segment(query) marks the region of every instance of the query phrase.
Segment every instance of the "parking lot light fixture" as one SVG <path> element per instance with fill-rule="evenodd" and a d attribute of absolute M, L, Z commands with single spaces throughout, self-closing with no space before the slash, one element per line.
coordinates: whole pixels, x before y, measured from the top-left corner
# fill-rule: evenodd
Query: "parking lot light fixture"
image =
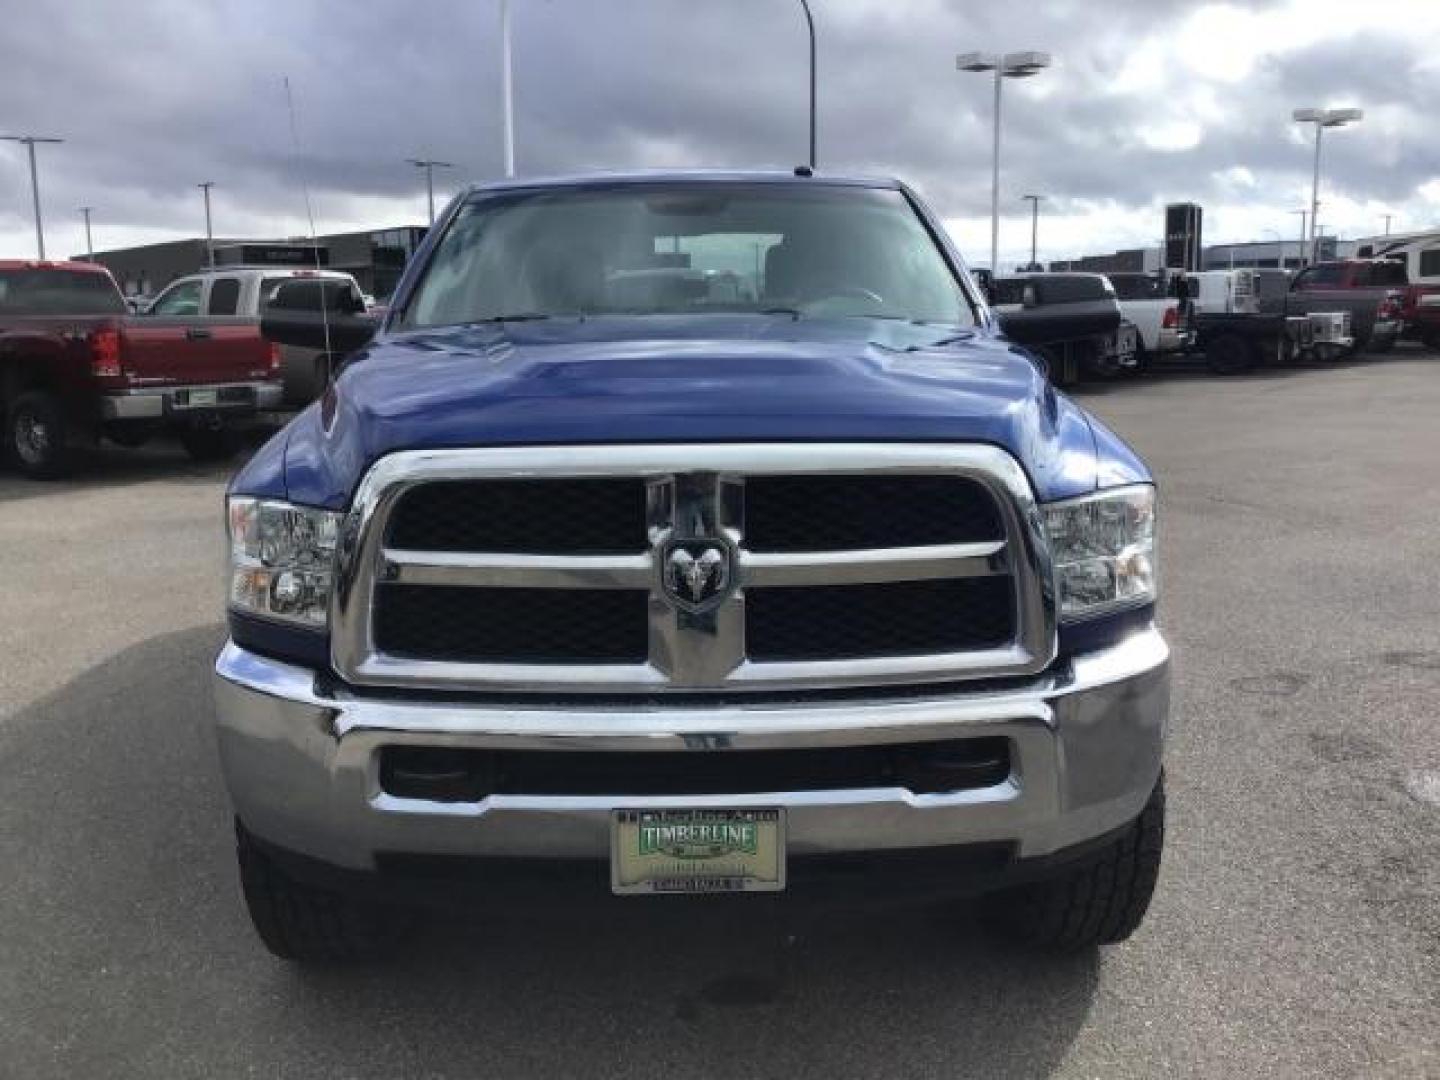
<path fill-rule="evenodd" d="M 1289 211 L 1292 214 L 1300 214 L 1301 222 L 1301 227 L 1297 252 L 1297 269 L 1305 266 L 1305 258 L 1306 228 L 1309 211 L 1306 207 Z"/>
<path fill-rule="evenodd" d="M 1003 78 L 1025 78 L 1037 74 L 1051 64 L 1051 54 L 1037 51 L 1020 51 L 1003 54 L 990 54 L 977 52 L 963 53 L 956 56 L 956 70 L 976 73 L 993 72 L 994 88 L 992 147 L 991 249 L 990 264 L 992 274 L 998 272 L 999 171 L 1001 115 L 1001 88 Z"/>
<path fill-rule="evenodd" d="M 87 261 L 94 262 L 94 253 L 91 229 L 91 215 L 94 208 L 89 206 L 83 206 L 78 208 L 83 217 L 84 223 L 86 241 Z"/>
<path fill-rule="evenodd" d="M 1038 194 L 1025 194 L 1021 196 L 1022 201 L 1030 201 L 1032 210 L 1032 238 L 1030 267 L 1033 271 L 1037 265 L 1038 212 L 1038 203 L 1046 197 Z"/>
<path fill-rule="evenodd" d="M 429 224 L 433 226 L 435 218 L 435 202 L 433 180 L 433 170 L 438 167 L 443 168 L 453 167 L 453 163 L 432 159 L 407 159 L 408 163 L 418 168 L 424 168 L 426 176 Z"/>
<path fill-rule="evenodd" d="M 511 14 L 509 0 L 500 0 L 499 9 L 500 21 L 502 102 L 502 141 L 504 174 L 506 178 L 513 178 L 515 174 L 513 83 L 511 36 Z M 433 208 L 430 218 L 433 224 Z"/>
<path fill-rule="evenodd" d="M 11 141 L 26 145 L 32 184 L 32 198 L 38 257 L 41 261 L 46 258 L 35 147 L 37 143 L 58 144 L 65 140 L 59 138 L 28 135 L 0 135 L 0 141 Z"/>
<path fill-rule="evenodd" d="M 1299 123 L 1313 123 L 1315 127 L 1315 136 L 1310 223 L 1310 263 L 1318 262 L 1318 236 L 1317 227 L 1322 133 L 1325 128 L 1338 127 L 1363 119 L 1363 110 L 1355 108 L 1318 109 L 1306 107 L 1293 110 L 1292 119 Z"/>
<path fill-rule="evenodd" d="M 196 185 L 203 191 L 206 229 L 206 242 L 207 264 L 212 270 L 215 266 L 210 193 L 211 189 L 215 185 L 215 181 L 205 181 Z"/>

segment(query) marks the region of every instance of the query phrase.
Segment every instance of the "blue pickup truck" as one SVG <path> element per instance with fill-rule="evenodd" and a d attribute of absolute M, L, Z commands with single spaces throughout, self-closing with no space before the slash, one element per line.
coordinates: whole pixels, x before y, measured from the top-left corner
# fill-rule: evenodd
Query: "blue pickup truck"
<path fill-rule="evenodd" d="M 382 948 L 398 910 L 424 897 L 594 897 L 789 892 L 793 901 L 873 893 L 903 899 L 982 893 L 995 928 L 1031 945 L 1072 949 L 1125 939 L 1143 919 L 1155 883 L 1163 840 L 1162 746 L 1169 700 L 1169 651 L 1156 626 L 1155 488 L 1149 472 L 1121 440 L 1052 386 L 1040 361 L 1005 339 L 940 223 L 903 183 L 785 173 L 670 173 L 509 182 L 460 194 L 427 238 L 378 326 L 353 313 L 272 316 L 266 332 L 281 343 L 355 350 L 328 391 L 255 455 L 228 489 L 228 640 L 215 665 L 217 743 L 234 808 L 242 890 L 260 939 L 281 958 L 324 963 Z"/>

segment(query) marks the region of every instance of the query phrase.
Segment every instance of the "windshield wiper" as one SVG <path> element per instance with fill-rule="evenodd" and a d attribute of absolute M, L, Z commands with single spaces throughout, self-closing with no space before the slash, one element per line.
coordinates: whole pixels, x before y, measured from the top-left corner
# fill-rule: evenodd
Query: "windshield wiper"
<path fill-rule="evenodd" d="M 490 324 L 510 322 L 535 321 L 545 320 L 552 317 L 549 313 L 535 312 L 518 313 L 495 315 L 469 321 L 471 325 Z"/>

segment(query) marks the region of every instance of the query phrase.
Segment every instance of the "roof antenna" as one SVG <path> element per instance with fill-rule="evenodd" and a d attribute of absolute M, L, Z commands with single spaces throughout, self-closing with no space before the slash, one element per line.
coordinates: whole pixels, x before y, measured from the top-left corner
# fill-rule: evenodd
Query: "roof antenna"
<path fill-rule="evenodd" d="M 297 171 L 302 189 L 308 222 L 317 279 L 317 291 L 319 296 L 325 351 L 325 362 L 327 366 L 331 363 L 331 340 L 324 281 L 318 277 L 322 268 L 311 199 L 301 162 L 301 151 L 292 90 L 288 75 L 282 76 L 288 112 L 289 124 Z"/>

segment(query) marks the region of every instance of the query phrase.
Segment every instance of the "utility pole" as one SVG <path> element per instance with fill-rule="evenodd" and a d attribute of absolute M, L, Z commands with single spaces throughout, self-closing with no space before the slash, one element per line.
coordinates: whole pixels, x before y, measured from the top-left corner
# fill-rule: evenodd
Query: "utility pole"
<path fill-rule="evenodd" d="M 1023 194 L 1020 199 L 1031 202 L 1032 210 L 1032 239 L 1030 267 L 1033 271 L 1037 266 L 1038 204 L 1045 196 L 1034 194 Z"/>
<path fill-rule="evenodd" d="M 815 169 L 817 161 L 817 81 L 816 58 L 816 41 L 814 21 L 808 0 L 800 0 L 807 23 L 809 39 L 809 148 L 808 163 L 812 173 Z"/>
<path fill-rule="evenodd" d="M 46 258 L 35 147 L 37 143 L 58 144 L 65 140 L 59 138 L 28 135 L 21 136 L 0 136 L 0 140 L 21 143 L 27 147 L 32 186 L 32 196 L 38 258 L 42 261 Z"/>
<path fill-rule="evenodd" d="M 500 11 L 502 54 L 502 70 L 503 154 L 505 177 L 510 178 L 515 175 L 513 118 L 513 93 L 511 39 L 511 24 L 509 0 L 500 0 Z"/>
<path fill-rule="evenodd" d="M 433 180 L 433 169 L 437 167 L 453 167 L 453 163 L 432 159 L 407 159 L 408 163 L 425 170 L 426 178 L 428 204 L 429 224 L 433 226 L 435 219 L 435 202 Z"/>
<path fill-rule="evenodd" d="M 1301 226 L 1299 242 L 1297 249 L 1297 269 L 1302 267 L 1306 264 L 1305 255 L 1306 227 L 1309 210 L 1303 209 L 1290 210 L 1290 214 L 1298 214 L 1301 218 Z"/>
<path fill-rule="evenodd" d="M 78 208 L 83 216 L 84 221 L 87 255 L 87 261 L 94 263 L 94 253 L 91 230 L 91 214 L 94 207 L 86 206 Z"/>
<path fill-rule="evenodd" d="M 1392 215 L 1388 213 L 1383 215 L 1385 225 L 1384 232 L 1386 236 L 1390 235 Z"/>
<path fill-rule="evenodd" d="M 211 208 L 211 188 L 215 185 L 215 181 L 206 181 L 196 185 L 203 191 L 205 215 L 207 263 L 209 267 L 213 269 L 215 265 Z"/>

